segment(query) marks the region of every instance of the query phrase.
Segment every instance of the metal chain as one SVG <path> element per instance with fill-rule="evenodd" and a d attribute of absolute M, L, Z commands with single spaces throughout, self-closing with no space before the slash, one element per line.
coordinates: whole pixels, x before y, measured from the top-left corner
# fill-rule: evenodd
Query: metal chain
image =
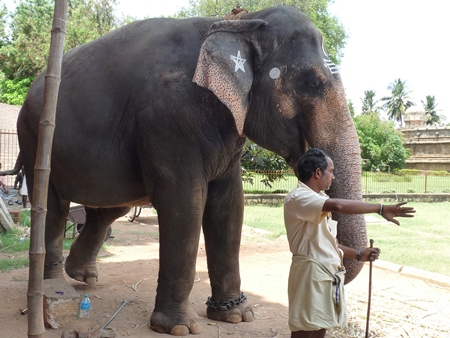
<path fill-rule="evenodd" d="M 247 295 L 246 297 L 242 291 L 239 296 L 234 299 L 229 300 L 225 301 L 216 301 L 211 298 L 213 297 L 208 297 L 208 298 L 205 304 L 210 308 L 215 310 L 216 311 L 225 311 L 236 307 L 240 304 L 246 301 L 247 301 Z"/>

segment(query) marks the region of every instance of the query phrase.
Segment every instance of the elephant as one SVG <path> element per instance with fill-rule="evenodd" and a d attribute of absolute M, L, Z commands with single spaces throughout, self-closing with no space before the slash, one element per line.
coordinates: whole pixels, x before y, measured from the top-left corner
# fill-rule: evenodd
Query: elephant
<path fill-rule="evenodd" d="M 225 20 L 218 18 L 150 19 L 133 22 L 68 52 L 63 57 L 51 158 L 45 233 L 46 248 L 44 278 L 59 278 L 65 273 L 73 279 L 91 284 L 99 280 L 96 258 L 108 228 L 113 221 L 127 213 L 131 206 L 151 204 L 157 211 L 160 232 L 159 269 L 155 303 L 150 320 L 150 329 L 174 335 L 199 334 L 202 330 L 197 313 L 191 308 L 189 297 L 194 281 L 199 238 L 203 230 L 211 292 L 206 304 L 206 314 L 210 319 L 235 323 L 254 320 L 252 309 L 240 286 L 239 257 L 244 205 L 240 160 L 246 138 L 284 158 L 289 166 L 295 168 L 299 158 L 310 147 L 320 147 L 332 157 L 339 174 L 329 195 L 337 198 L 362 199 L 360 149 L 357 134 L 350 115 L 339 69 L 330 59 L 324 47 L 324 38 L 307 16 L 295 7 L 280 6 L 242 15 L 241 20 Z M 32 197 L 39 125 L 45 82 L 45 71 L 33 82 L 20 111 L 17 124 L 21 158 L 26 170 L 28 186 Z M 339 221 L 338 240 L 346 246 L 365 248 L 367 241 L 364 219 L 359 215 L 333 215 Z M 64 228 L 71 201 L 86 207 L 86 224 L 64 260 L 62 248 Z M 346 260 L 347 282 L 352 280 L 362 268 L 362 263 Z"/>

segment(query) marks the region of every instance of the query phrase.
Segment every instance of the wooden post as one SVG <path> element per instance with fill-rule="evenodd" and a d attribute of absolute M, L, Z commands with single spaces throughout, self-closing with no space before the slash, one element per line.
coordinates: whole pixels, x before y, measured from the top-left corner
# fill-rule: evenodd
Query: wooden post
<path fill-rule="evenodd" d="M 56 109 L 60 80 L 66 30 L 66 21 L 68 4 L 68 0 L 56 0 L 55 2 L 48 67 L 45 79 L 45 86 L 43 108 L 40 118 L 37 155 L 34 170 L 34 181 L 32 201 L 31 216 L 30 248 L 29 255 L 30 260 L 29 281 L 27 296 L 29 313 L 28 318 L 28 337 L 45 337 L 45 332 L 43 310 L 43 300 L 44 290 L 43 283 L 45 252 L 45 222 L 47 210 L 47 198 L 51 159 L 51 153 L 55 123 Z"/>

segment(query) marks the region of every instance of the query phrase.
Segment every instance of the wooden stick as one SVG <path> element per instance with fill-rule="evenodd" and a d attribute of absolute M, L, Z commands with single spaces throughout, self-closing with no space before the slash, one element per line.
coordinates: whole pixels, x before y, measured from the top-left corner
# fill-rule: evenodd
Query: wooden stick
<path fill-rule="evenodd" d="M 368 307 L 367 312 L 366 325 L 365 338 L 368 338 L 369 330 L 369 324 L 370 312 L 371 300 L 372 280 L 372 260 L 370 260 L 369 278 L 369 282 L 368 301 Z M 373 248 L 374 239 L 370 239 L 370 248 Z"/>

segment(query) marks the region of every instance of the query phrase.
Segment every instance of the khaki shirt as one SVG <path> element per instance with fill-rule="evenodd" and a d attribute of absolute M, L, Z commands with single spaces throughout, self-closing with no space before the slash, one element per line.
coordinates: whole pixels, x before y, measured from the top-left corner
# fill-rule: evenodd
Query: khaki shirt
<path fill-rule="evenodd" d="M 287 195 L 285 199 L 284 210 L 285 225 L 290 248 L 293 255 L 304 255 L 313 257 L 334 272 L 342 270 L 342 252 L 338 247 L 336 239 L 337 229 L 337 222 L 331 219 L 330 213 L 322 213 L 323 205 L 328 197 L 324 192 L 317 193 L 300 181 L 298 186 Z"/>

